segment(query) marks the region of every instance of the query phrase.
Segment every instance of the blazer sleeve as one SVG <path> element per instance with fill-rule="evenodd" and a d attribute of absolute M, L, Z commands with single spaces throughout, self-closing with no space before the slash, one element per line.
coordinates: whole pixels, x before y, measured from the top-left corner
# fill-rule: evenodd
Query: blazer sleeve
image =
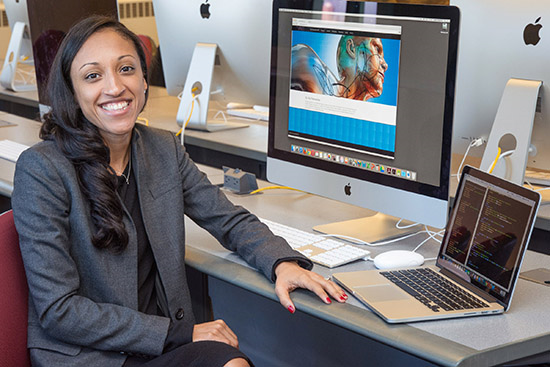
<path fill-rule="evenodd" d="M 178 164 L 183 183 L 185 214 L 210 233 L 226 248 L 237 253 L 252 266 L 259 270 L 271 281 L 275 280 L 274 268 L 282 261 L 297 261 L 299 265 L 309 270 L 314 266 L 309 259 L 291 248 L 283 238 L 274 235 L 259 219 L 244 208 L 231 203 L 219 188 L 211 183 L 192 161 L 176 139 L 174 143 L 178 145 Z"/>
<path fill-rule="evenodd" d="M 69 166 L 63 161 L 57 161 L 48 154 L 32 148 L 22 153 L 17 163 L 12 198 L 12 205 L 29 287 L 29 295 L 37 317 L 29 317 L 29 323 L 37 322 L 49 337 L 67 343 L 102 350 L 161 355 L 170 322 L 168 318 L 144 314 L 119 304 L 95 301 L 83 295 L 80 272 L 86 271 L 86 256 L 75 256 L 79 246 L 91 246 L 91 241 L 87 242 L 81 238 L 75 238 L 73 226 L 86 226 L 89 217 L 82 207 L 78 213 L 74 205 L 78 194 L 75 186 L 68 183 L 71 174 L 64 171 Z"/>

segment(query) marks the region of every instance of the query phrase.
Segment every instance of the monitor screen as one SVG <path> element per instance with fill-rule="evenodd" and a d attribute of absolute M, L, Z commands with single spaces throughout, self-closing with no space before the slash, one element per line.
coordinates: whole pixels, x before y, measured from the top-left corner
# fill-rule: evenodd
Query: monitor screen
<path fill-rule="evenodd" d="M 445 234 L 437 261 L 437 265 L 447 270 L 476 287 L 492 295 L 505 306 L 509 305 L 517 277 L 533 225 L 540 199 L 539 194 L 495 177 L 476 170 L 467 166 L 461 177 L 461 184 L 457 190 L 456 204 L 452 213 L 449 227 Z"/>
<path fill-rule="evenodd" d="M 444 227 L 448 216 L 448 206 L 453 107 L 458 35 L 459 11 L 454 7 L 333 1 L 329 8 L 326 1 L 275 0 L 273 14 L 272 69 L 267 174 L 269 180 L 402 218 L 438 227 Z M 345 2 L 345 12 L 326 11 L 327 8 L 341 9 Z"/>
<path fill-rule="evenodd" d="M 28 12 L 33 49 L 39 96 L 39 101 L 43 107 L 46 102 L 45 93 L 46 83 L 50 68 L 58 49 L 65 34 L 73 24 L 85 17 L 94 14 L 101 14 L 105 15 L 116 16 L 117 12 L 117 5 L 116 0 L 98 0 L 81 2 L 72 0 L 60 0 L 53 2 L 41 0 L 27 0 L 28 6 Z"/>
<path fill-rule="evenodd" d="M 154 0 L 153 2 L 165 81 L 167 90 L 170 95 L 176 96 L 181 93 L 184 87 L 195 46 L 199 43 L 217 44 L 218 50 L 211 90 L 212 94 L 211 99 L 225 105 L 232 102 L 250 106 L 257 105 L 267 106 L 269 97 L 269 67 L 271 20 L 271 0 Z"/>
<path fill-rule="evenodd" d="M 550 171 L 550 83 L 550 69 L 547 64 L 550 53 L 550 30 L 547 17 L 550 13 L 550 2 L 537 0 L 451 0 L 450 3 L 460 8 L 461 14 L 461 23 L 457 77 L 456 102 L 454 125 L 453 152 L 464 154 L 471 140 L 480 137 L 488 138 L 506 84 L 510 78 L 537 80 L 543 81 L 534 123 L 531 142 L 536 149 L 527 159 L 527 166 L 531 168 Z M 471 150 L 470 154 L 480 156 L 483 152 L 483 148 Z"/>

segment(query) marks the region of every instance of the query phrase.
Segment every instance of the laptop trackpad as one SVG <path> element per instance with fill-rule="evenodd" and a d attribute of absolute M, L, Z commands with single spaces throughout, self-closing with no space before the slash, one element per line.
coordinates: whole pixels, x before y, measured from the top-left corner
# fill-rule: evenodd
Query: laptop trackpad
<path fill-rule="evenodd" d="M 359 293 L 362 297 L 370 302 L 380 302 L 400 300 L 407 299 L 411 298 L 409 295 L 405 294 L 398 288 L 393 285 L 387 284 L 389 285 L 380 285 L 370 286 L 356 287 L 355 289 L 356 293 Z"/>

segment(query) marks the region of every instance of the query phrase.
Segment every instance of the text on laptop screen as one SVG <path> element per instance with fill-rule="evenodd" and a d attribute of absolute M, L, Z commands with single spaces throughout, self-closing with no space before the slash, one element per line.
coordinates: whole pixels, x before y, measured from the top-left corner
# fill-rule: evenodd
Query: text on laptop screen
<path fill-rule="evenodd" d="M 518 271 L 521 264 L 521 257 L 523 240 L 529 233 L 529 222 L 532 211 L 536 209 L 536 202 L 499 187 L 490 185 L 469 175 L 464 176 L 465 181 L 457 198 L 457 207 L 451 219 L 453 226 L 449 230 L 448 238 L 440 254 L 440 263 L 446 268 L 477 287 L 487 292 L 499 300 L 507 303 L 513 286 L 514 274 Z"/>

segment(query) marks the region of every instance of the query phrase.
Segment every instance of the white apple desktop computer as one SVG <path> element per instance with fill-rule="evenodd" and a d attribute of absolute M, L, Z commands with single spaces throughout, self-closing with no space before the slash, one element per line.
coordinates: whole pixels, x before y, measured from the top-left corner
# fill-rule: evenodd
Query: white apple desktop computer
<path fill-rule="evenodd" d="M 274 4 L 271 95 L 267 171 L 268 180 L 401 218 L 440 228 L 445 226 L 448 216 L 448 207 L 452 128 L 459 18 L 459 11 L 456 7 L 356 2 L 346 2 L 346 13 L 329 13 L 321 11 L 321 1 L 275 0 Z M 369 242 L 375 240 L 369 235 L 379 232 L 379 223 L 359 222 L 361 237 Z M 361 94 L 361 89 L 370 90 L 369 77 L 383 82 L 383 87 L 370 94 L 373 98 Z M 389 235 L 379 233 L 381 239 Z"/>
<path fill-rule="evenodd" d="M 27 10 L 27 0 L 4 0 L 4 4 L 6 13 L 11 30 L 11 36 L 0 77 L 0 84 L 5 88 L 16 92 L 23 91 L 31 91 L 37 89 L 34 71 L 34 65 L 29 26 L 29 20 Z"/>
<path fill-rule="evenodd" d="M 272 4 L 271 0 L 154 0 L 153 2 L 162 58 L 162 64 L 168 93 L 173 96 L 182 95 L 177 117 L 179 125 L 187 123 L 188 128 L 210 131 L 249 126 L 240 118 L 219 116 L 219 110 L 226 114 L 245 109 L 252 111 L 253 105 L 266 110 L 269 98 L 269 69 L 271 37 L 271 16 Z M 241 108 L 227 108 L 228 104 Z"/>
<path fill-rule="evenodd" d="M 483 154 L 482 169 L 494 163 L 499 145 L 503 153 L 515 151 L 509 157 L 499 160 L 494 173 L 522 184 L 524 172 L 527 165 L 526 180 L 535 183 L 550 185 L 550 70 L 548 63 L 550 52 L 550 2 L 535 0 L 450 0 L 451 5 L 459 6 L 461 13 L 461 21 L 454 126 L 453 153 L 464 154 L 471 140 L 480 137 L 491 138 Z M 535 83 L 537 90 L 533 89 L 527 106 L 518 105 L 519 98 L 506 99 L 505 87 L 511 78 L 526 83 Z M 510 115 L 516 112 L 529 113 L 523 121 L 516 120 L 501 123 L 500 115 Z M 518 140 L 507 135 L 523 134 Z M 482 149 L 472 151 L 473 155 L 480 155 Z M 512 161 L 515 155 L 518 161 Z"/>

